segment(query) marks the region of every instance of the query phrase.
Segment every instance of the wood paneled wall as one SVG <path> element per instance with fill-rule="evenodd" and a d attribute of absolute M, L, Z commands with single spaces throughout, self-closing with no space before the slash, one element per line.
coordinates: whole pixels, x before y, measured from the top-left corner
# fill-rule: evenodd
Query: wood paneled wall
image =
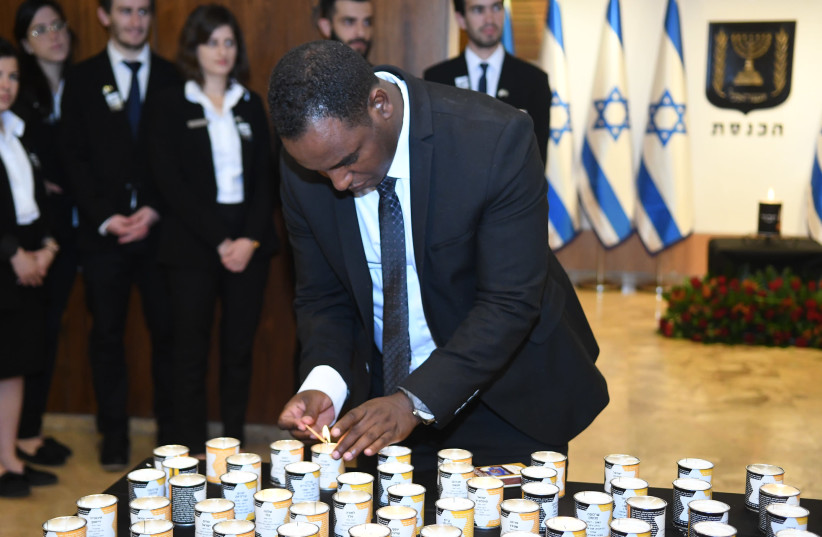
<path fill-rule="evenodd" d="M 291 304 L 293 297 L 293 279 L 290 253 L 287 249 L 274 259 L 270 272 L 261 324 L 255 341 L 254 372 L 248 421 L 258 423 L 274 423 L 282 405 L 294 392 L 295 328 Z M 445 58 L 450 0 L 374 0 L 376 16 L 374 41 L 370 59 L 374 64 L 391 63 L 419 75 L 424 68 Z M 280 57 L 292 47 L 320 37 L 312 22 L 312 9 L 317 0 L 233 0 L 226 3 L 235 13 L 244 32 L 251 65 L 250 87 L 265 97 L 270 72 Z M 64 318 L 54 382 L 49 405 L 49 410 L 80 413 L 95 412 L 95 404 L 87 355 L 87 341 L 92 322 L 85 306 L 82 278 L 78 277 Z M 151 416 L 150 348 L 139 302 L 139 295 L 134 293 L 128 320 L 126 347 L 130 379 L 129 407 L 134 416 Z M 101 51 L 107 40 L 107 34 L 97 20 L 97 0 L 60 0 L 75 37 L 74 60 L 79 61 Z M 179 31 L 193 7 L 207 2 L 193 0 L 158 0 L 152 44 L 156 52 L 170 59 L 176 53 Z M 5 0 L 0 3 L 0 35 L 11 40 L 15 11 L 22 0 Z M 209 363 L 210 392 L 217 394 L 218 369 L 217 338 L 215 332 Z M 215 397 L 210 400 L 209 414 L 214 419 L 218 419 L 218 401 Z M 277 212 L 274 216 L 281 237 L 285 237 L 281 216 Z"/>

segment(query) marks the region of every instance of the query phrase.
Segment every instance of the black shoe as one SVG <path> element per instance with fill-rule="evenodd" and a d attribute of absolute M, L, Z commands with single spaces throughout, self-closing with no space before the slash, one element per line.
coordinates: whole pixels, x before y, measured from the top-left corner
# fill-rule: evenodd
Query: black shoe
<path fill-rule="evenodd" d="M 24 467 L 23 477 L 28 481 L 29 486 L 43 486 L 56 484 L 58 480 L 56 475 L 50 472 L 38 470 L 26 465 Z"/>
<path fill-rule="evenodd" d="M 28 481 L 23 474 L 19 474 L 8 471 L 0 475 L 0 497 L 22 497 L 30 495 L 30 486 Z"/>
<path fill-rule="evenodd" d="M 104 435 L 101 448 L 100 463 L 105 471 L 116 472 L 121 472 L 127 468 L 129 460 L 129 442 L 127 437 L 123 437 L 119 435 Z"/>
<path fill-rule="evenodd" d="M 69 448 L 50 437 L 43 438 L 43 444 L 38 448 L 34 454 L 29 454 L 18 448 L 16 449 L 16 453 L 19 458 L 30 463 L 49 466 L 60 466 L 65 464 L 67 457 L 72 453 Z"/>

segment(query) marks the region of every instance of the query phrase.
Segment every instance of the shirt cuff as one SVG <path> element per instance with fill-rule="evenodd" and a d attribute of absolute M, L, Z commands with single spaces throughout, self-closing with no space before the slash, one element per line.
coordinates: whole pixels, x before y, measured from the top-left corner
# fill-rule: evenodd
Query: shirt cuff
<path fill-rule="evenodd" d="M 425 403 L 412 393 L 408 390 L 402 387 L 398 387 L 411 401 L 414 408 L 423 420 L 435 420 L 435 417 Z"/>
<path fill-rule="evenodd" d="M 98 231 L 101 236 L 106 236 L 108 235 L 107 228 L 113 216 L 112 216 L 103 221 L 101 225 L 98 227 Z"/>
<path fill-rule="evenodd" d="M 348 394 L 347 384 L 338 372 L 330 366 L 325 365 L 321 365 L 312 369 L 298 390 L 298 393 L 309 390 L 317 390 L 323 392 L 331 399 L 335 412 L 334 423 L 339 418 L 339 414 Z"/>

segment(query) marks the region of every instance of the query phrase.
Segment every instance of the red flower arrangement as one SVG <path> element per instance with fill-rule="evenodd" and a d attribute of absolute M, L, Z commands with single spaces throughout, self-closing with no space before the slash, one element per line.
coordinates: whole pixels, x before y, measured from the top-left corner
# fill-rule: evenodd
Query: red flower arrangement
<path fill-rule="evenodd" d="M 719 277 L 692 278 L 681 285 L 674 287 L 663 295 L 668 302 L 668 309 L 659 322 L 659 332 L 666 337 L 686 338 L 697 342 L 778 346 L 790 346 L 822 348 L 822 288 L 817 280 L 804 282 L 788 270 L 778 274 L 772 267 L 743 279 Z"/>

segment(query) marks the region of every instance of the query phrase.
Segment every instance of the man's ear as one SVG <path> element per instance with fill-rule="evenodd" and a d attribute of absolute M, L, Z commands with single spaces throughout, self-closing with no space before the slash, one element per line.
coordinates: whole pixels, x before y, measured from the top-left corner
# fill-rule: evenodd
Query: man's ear
<path fill-rule="evenodd" d="M 464 31 L 466 30 L 466 23 L 465 18 L 461 13 L 457 12 L 455 12 L 455 18 L 460 29 Z"/>
<path fill-rule="evenodd" d="M 108 28 L 111 22 L 110 16 L 109 15 L 102 6 L 98 6 L 97 11 L 97 17 L 100 22 L 104 27 Z"/>
<path fill-rule="evenodd" d="M 330 19 L 323 17 L 317 18 L 317 26 L 321 34 L 325 39 L 330 39 L 332 32 L 332 23 Z"/>
<path fill-rule="evenodd" d="M 389 119 L 393 114 L 393 110 L 394 106 L 390 99 L 389 94 L 384 89 L 377 85 L 371 92 L 369 99 L 371 106 L 382 119 Z"/>

